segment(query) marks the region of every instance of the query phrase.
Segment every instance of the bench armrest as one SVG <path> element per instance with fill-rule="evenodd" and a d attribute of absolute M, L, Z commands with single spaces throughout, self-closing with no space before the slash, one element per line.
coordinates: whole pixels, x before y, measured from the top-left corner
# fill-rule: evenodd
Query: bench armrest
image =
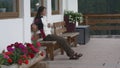
<path fill-rule="evenodd" d="M 69 33 L 65 33 L 60 36 L 64 37 L 74 37 L 80 34 L 78 33 L 80 32 L 73 32 Z"/>
<path fill-rule="evenodd" d="M 58 42 L 54 41 L 40 41 L 41 44 L 56 44 Z"/>

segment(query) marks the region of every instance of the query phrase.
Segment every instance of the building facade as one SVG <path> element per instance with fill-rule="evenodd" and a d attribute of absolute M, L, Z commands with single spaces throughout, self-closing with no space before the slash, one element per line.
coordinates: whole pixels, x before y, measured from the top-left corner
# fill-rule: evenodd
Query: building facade
<path fill-rule="evenodd" d="M 42 5 L 46 6 L 47 10 L 47 20 L 51 23 L 61 21 L 63 21 L 64 10 L 69 10 L 78 11 L 78 4 L 77 0 L 37 0 L 40 2 L 38 3 L 32 3 L 31 4 L 32 0 L 9 0 L 13 2 L 12 6 L 13 10 L 7 9 L 9 8 L 4 8 L 4 6 L 0 5 L 0 8 L 3 8 L 1 9 L 0 10 L 0 51 L 1 51 L 6 48 L 7 45 L 15 42 L 31 42 L 31 37 L 30 26 L 33 21 L 35 13 L 34 4 L 37 6 Z M 1 3 L 4 1 L 6 0 L 0 0 L 1 2 Z M 6 3 L 10 4 L 10 3 L 6 1 L 6 2 L 3 3 Z M 47 28 L 46 31 L 47 33 Z"/>

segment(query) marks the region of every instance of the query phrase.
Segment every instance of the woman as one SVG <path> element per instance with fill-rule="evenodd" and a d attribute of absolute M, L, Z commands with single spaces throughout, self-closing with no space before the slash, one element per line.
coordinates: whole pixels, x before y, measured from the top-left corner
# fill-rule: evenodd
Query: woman
<path fill-rule="evenodd" d="M 78 54 L 73 51 L 70 47 L 66 40 L 64 38 L 54 35 L 50 34 L 52 35 L 46 35 L 48 36 L 45 35 L 44 28 L 42 27 L 44 27 L 42 19 L 42 17 L 46 15 L 46 8 L 43 6 L 42 6 L 38 8 L 37 14 L 34 20 L 34 24 L 32 24 L 32 28 L 33 30 L 37 28 L 38 28 L 38 31 L 39 29 L 41 34 L 39 35 L 42 35 L 43 40 L 46 41 L 57 41 L 57 42 L 61 48 L 63 48 L 67 55 L 68 57 L 69 55 L 70 59 L 80 59 L 78 58 L 82 56 L 82 54 Z M 49 25 L 48 25 L 49 27 L 51 26 Z"/>

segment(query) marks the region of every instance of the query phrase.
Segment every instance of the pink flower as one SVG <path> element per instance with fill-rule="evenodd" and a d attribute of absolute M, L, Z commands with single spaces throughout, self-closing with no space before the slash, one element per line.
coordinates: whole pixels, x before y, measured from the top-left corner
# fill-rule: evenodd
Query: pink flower
<path fill-rule="evenodd" d="M 41 46 L 40 42 L 37 42 L 36 44 L 39 48 Z"/>
<path fill-rule="evenodd" d="M 27 47 L 29 47 L 32 51 L 36 53 L 40 51 L 32 45 L 34 44 L 31 44 L 27 43 L 27 45 L 26 43 Z"/>
<path fill-rule="evenodd" d="M 7 48 L 8 51 L 13 52 L 14 51 L 13 44 L 11 46 L 10 44 Z"/>
<path fill-rule="evenodd" d="M 3 55 L 5 59 L 9 59 L 10 57 L 8 55 L 4 54 Z"/>
<path fill-rule="evenodd" d="M 18 64 L 20 64 L 20 65 L 24 62 L 21 60 L 22 59 L 18 60 Z"/>
<path fill-rule="evenodd" d="M 32 35 L 31 40 L 34 41 L 35 39 L 34 35 L 33 37 Z"/>
<path fill-rule="evenodd" d="M 31 46 L 31 48 L 35 53 L 39 52 L 39 50 L 33 46 Z"/>

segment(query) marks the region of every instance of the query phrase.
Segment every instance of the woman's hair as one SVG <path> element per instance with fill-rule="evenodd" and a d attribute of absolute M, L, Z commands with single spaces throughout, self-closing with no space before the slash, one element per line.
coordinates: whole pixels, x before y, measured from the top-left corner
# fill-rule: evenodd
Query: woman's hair
<path fill-rule="evenodd" d="M 45 9 L 47 8 L 43 6 L 40 6 L 38 9 L 36 16 L 34 20 L 37 20 L 35 19 L 41 17 L 41 14 L 44 10 Z"/>

